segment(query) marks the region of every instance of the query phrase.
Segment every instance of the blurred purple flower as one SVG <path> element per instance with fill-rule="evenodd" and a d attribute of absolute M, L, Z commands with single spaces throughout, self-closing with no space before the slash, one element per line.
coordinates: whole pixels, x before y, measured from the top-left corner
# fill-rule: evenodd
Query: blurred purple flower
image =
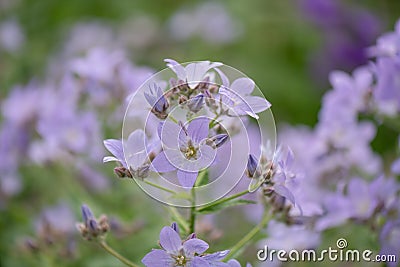
<path fill-rule="evenodd" d="M 232 42 L 242 34 L 242 28 L 237 19 L 234 19 L 227 11 L 224 5 L 221 3 L 206 1 L 196 6 L 194 10 L 184 9 L 177 12 L 171 17 L 168 24 L 172 37 L 179 41 L 183 41 L 194 37 L 198 37 L 211 44 L 223 44 Z"/>
<path fill-rule="evenodd" d="M 372 57 L 394 57 L 399 55 L 400 51 L 400 20 L 398 20 L 395 26 L 395 31 L 384 34 L 380 37 L 378 39 L 376 45 L 369 48 L 368 51 L 368 55 Z"/>
<path fill-rule="evenodd" d="M 337 69 L 350 70 L 356 67 L 367 63 L 368 59 L 365 49 L 370 46 L 379 33 L 381 27 L 378 19 L 370 12 L 356 5 L 345 4 L 344 1 L 326 0 L 300 0 L 300 7 L 304 10 L 305 16 L 320 28 L 324 38 L 324 46 L 312 56 L 312 70 L 314 73 L 313 77 L 326 77 L 329 72 L 333 69 Z"/>
<path fill-rule="evenodd" d="M 395 255 L 398 260 L 400 257 L 400 220 L 391 220 L 386 222 L 381 231 L 380 236 L 381 249 L 380 252 L 381 255 Z M 390 267 L 395 267 L 399 263 L 395 262 L 387 262 L 386 264 Z"/>
<path fill-rule="evenodd" d="M 152 162 L 152 170 L 159 172 L 169 172 L 177 170 L 177 176 L 181 185 L 185 187 L 193 187 L 199 171 L 207 167 L 213 162 L 215 154 L 214 149 L 205 143 L 208 137 L 209 131 L 209 119 L 205 117 L 199 117 L 194 119 L 186 126 L 173 123 L 169 121 L 160 124 L 158 132 L 163 145 L 164 151 L 157 155 Z"/>

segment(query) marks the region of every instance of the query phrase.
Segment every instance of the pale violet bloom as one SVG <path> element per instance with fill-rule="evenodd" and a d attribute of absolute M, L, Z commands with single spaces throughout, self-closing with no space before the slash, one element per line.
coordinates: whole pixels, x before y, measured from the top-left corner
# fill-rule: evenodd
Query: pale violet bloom
<path fill-rule="evenodd" d="M 160 124 L 158 133 L 163 146 L 163 152 L 157 155 L 152 162 L 152 170 L 159 172 L 169 172 L 177 170 L 177 176 L 180 184 L 185 187 L 192 187 L 197 179 L 198 172 L 212 164 L 214 160 L 216 152 L 212 147 L 206 144 L 209 132 L 209 119 L 205 117 L 199 117 L 194 119 L 186 126 L 181 124 L 181 125 L 168 121 Z"/>
<path fill-rule="evenodd" d="M 267 230 L 268 238 L 258 244 L 261 247 L 268 246 L 268 248 L 279 250 L 280 249 L 287 251 L 294 249 L 301 250 L 307 249 L 314 248 L 318 246 L 320 242 L 320 234 L 309 229 L 303 225 L 287 225 L 277 221 L 273 220 L 269 222 Z"/>
<path fill-rule="evenodd" d="M 210 266 L 206 260 L 198 255 L 202 254 L 210 247 L 206 242 L 195 237 L 195 235 L 190 235 L 188 239 L 183 241 L 180 237 L 176 224 L 173 224 L 173 227 L 167 226 L 160 231 L 159 242 L 162 249 L 154 249 L 150 252 L 142 259 L 142 263 L 147 267 L 172 267 L 179 266 L 202 267 Z"/>
<path fill-rule="evenodd" d="M 104 141 L 105 146 L 114 156 L 110 156 L 104 157 L 103 162 L 117 161 L 126 169 L 128 170 L 133 177 L 138 178 L 145 178 L 148 174 L 150 163 L 149 155 L 156 150 L 157 146 L 157 142 L 148 142 L 143 130 L 138 129 L 131 133 L 128 138 L 124 145 L 121 140 L 109 139 Z"/>
<path fill-rule="evenodd" d="M 252 96 L 251 94 L 255 87 L 254 81 L 248 78 L 239 78 L 234 81 L 231 85 L 227 84 L 228 80 L 221 74 L 223 73 L 219 71 L 224 84 L 220 87 L 219 92 L 222 102 L 225 106 L 229 108 L 228 115 L 233 116 L 243 116 L 247 115 L 252 117 L 258 119 L 257 113 L 259 113 L 271 107 L 271 104 L 264 98 L 257 96 Z"/>
<path fill-rule="evenodd" d="M 378 56 L 386 56 L 391 57 L 396 56 L 399 54 L 400 50 L 400 20 L 398 20 L 395 27 L 395 31 L 387 33 L 378 38 L 377 43 L 375 46 L 371 47 L 367 50 L 368 54 L 373 57 Z"/>
<path fill-rule="evenodd" d="M 223 65 L 222 63 L 216 62 L 204 61 L 189 63 L 188 65 L 184 66 L 175 61 L 171 59 L 167 59 L 163 60 L 167 63 L 167 65 L 172 71 L 176 73 L 178 79 L 188 84 L 189 87 L 193 89 L 201 82 L 206 78 L 209 71 L 210 70 Z"/>

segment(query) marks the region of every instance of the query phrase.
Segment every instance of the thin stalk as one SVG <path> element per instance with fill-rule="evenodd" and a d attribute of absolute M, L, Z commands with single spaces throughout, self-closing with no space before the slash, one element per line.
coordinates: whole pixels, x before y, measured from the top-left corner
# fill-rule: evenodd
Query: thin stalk
<path fill-rule="evenodd" d="M 232 258 L 235 257 L 238 252 L 249 243 L 250 240 L 261 230 L 266 227 L 267 224 L 271 218 L 271 212 L 265 212 L 261 221 L 261 222 L 257 225 L 239 241 L 236 245 L 231 248 L 229 254 L 225 257 L 224 261 L 227 261 Z"/>
<path fill-rule="evenodd" d="M 187 234 L 195 233 L 196 211 L 196 194 L 195 189 L 196 191 L 196 186 L 200 185 L 202 182 L 202 181 L 207 173 L 207 172 L 208 171 L 204 170 L 199 173 L 199 174 L 194 185 L 191 190 L 191 206 L 190 210 L 189 227 L 189 233 Z"/>
<path fill-rule="evenodd" d="M 144 180 L 144 183 L 148 184 L 154 187 L 170 193 L 175 194 L 176 192 L 172 190 L 159 185 L 154 183 L 147 180 Z"/>
<path fill-rule="evenodd" d="M 235 199 L 242 196 L 250 192 L 247 190 L 240 192 L 229 197 L 225 198 L 223 198 L 212 203 L 203 207 L 198 209 L 197 211 L 200 212 L 214 206 L 224 203 L 233 199 Z"/>
<path fill-rule="evenodd" d="M 196 198 L 195 188 L 194 186 L 191 190 L 191 207 L 190 211 L 189 226 L 189 234 L 194 233 L 195 233 L 195 229 L 196 213 L 196 202 L 195 198 Z"/>
<path fill-rule="evenodd" d="M 132 267 L 140 267 L 124 257 L 112 248 L 103 240 L 101 241 L 98 242 L 98 243 L 103 249 L 116 258 L 126 265 Z"/>
<path fill-rule="evenodd" d="M 189 226 L 187 222 L 175 207 L 170 206 L 169 209 L 173 217 L 177 220 L 178 224 L 182 227 L 184 232 L 188 233 L 189 231 Z"/>

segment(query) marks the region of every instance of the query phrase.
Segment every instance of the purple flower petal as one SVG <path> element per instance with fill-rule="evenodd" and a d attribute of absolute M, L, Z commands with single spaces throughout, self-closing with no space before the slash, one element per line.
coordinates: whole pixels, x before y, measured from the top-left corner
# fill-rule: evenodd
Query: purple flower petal
<path fill-rule="evenodd" d="M 159 137 L 163 144 L 170 148 L 177 149 L 179 148 L 179 145 L 185 142 L 185 137 L 184 139 L 182 128 L 177 124 L 169 121 L 165 121 L 165 122 L 159 124 L 158 131 L 158 133 Z"/>
<path fill-rule="evenodd" d="M 273 187 L 275 192 L 289 200 L 294 206 L 295 204 L 295 199 L 293 195 L 289 190 L 288 188 L 282 185 L 274 185 L 274 187 Z"/>
<path fill-rule="evenodd" d="M 173 267 L 175 262 L 175 261 L 168 253 L 163 250 L 158 249 L 152 251 L 145 255 L 146 256 L 142 259 L 142 263 L 147 267 L 169 267 L 167 266 Z"/>
<path fill-rule="evenodd" d="M 252 112 L 255 113 L 259 113 L 271 107 L 271 104 L 264 98 L 257 96 L 247 96 L 243 98 L 246 103 L 246 105 L 250 106 Z"/>
<path fill-rule="evenodd" d="M 236 260 L 234 259 L 232 259 L 227 262 L 228 266 L 233 267 L 241 267 L 240 263 Z"/>
<path fill-rule="evenodd" d="M 183 247 L 184 249 L 185 255 L 190 256 L 194 256 L 195 253 L 200 254 L 204 253 L 209 247 L 209 245 L 204 241 L 200 239 L 194 238 L 188 240 L 183 243 Z"/>
<path fill-rule="evenodd" d="M 168 226 L 164 226 L 166 227 L 163 227 L 160 233 L 160 243 L 161 247 L 169 253 L 172 254 L 170 253 L 177 255 L 182 248 L 182 243 L 181 239 L 179 235 L 175 230 Z"/>
<path fill-rule="evenodd" d="M 192 188 L 195 183 L 196 180 L 198 175 L 198 172 L 188 172 L 180 170 L 178 170 L 177 173 L 177 175 L 179 182 L 183 187 Z"/>
<path fill-rule="evenodd" d="M 223 250 L 225 251 L 220 251 L 210 254 L 204 256 L 203 258 L 210 262 L 214 262 L 223 260 L 227 255 L 229 252 L 229 250 Z"/>
<path fill-rule="evenodd" d="M 200 117 L 193 119 L 189 124 L 187 130 L 188 134 L 192 141 L 193 141 L 197 144 L 198 144 L 203 140 L 208 137 L 209 127 L 209 119 L 205 117 Z"/>
<path fill-rule="evenodd" d="M 120 161 L 122 165 L 126 168 L 127 168 L 127 164 L 126 164 L 124 155 L 123 151 L 122 142 L 121 140 L 112 139 L 108 139 L 103 141 L 104 145 L 109 152 L 113 154 L 118 161 Z M 105 157 L 107 158 L 103 159 L 103 163 L 105 160 L 106 162 L 111 160 L 113 159 L 109 157 Z"/>
<path fill-rule="evenodd" d="M 129 136 L 126 145 L 125 149 L 125 153 L 132 153 L 132 154 L 144 151 L 145 149 L 145 145 L 146 139 L 145 134 L 143 130 L 134 130 Z"/>
<path fill-rule="evenodd" d="M 151 170 L 158 172 L 168 172 L 176 170 L 176 167 L 173 166 L 166 157 L 164 152 L 161 152 L 155 157 L 151 164 L 152 164 Z"/>
<path fill-rule="evenodd" d="M 166 62 L 168 67 L 177 74 L 178 79 L 185 80 L 186 76 L 186 72 L 184 67 L 174 60 L 170 59 L 165 59 L 164 62 Z"/>
<path fill-rule="evenodd" d="M 248 78 L 239 78 L 235 80 L 230 87 L 230 89 L 236 92 L 240 95 L 245 96 L 243 95 L 248 95 L 252 93 L 254 89 L 255 85 L 254 81 Z"/>
<path fill-rule="evenodd" d="M 211 267 L 209 263 L 207 261 L 200 257 L 195 257 L 185 266 L 190 267 Z"/>

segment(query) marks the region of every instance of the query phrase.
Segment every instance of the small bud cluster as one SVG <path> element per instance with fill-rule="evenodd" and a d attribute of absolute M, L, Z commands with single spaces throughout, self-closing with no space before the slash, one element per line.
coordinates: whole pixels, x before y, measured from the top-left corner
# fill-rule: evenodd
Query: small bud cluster
<path fill-rule="evenodd" d="M 77 223 L 77 228 L 81 234 L 83 238 L 84 238 L 89 241 L 102 237 L 109 231 L 110 227 L 108 222 L 108 218 L 104 215 L 101 215 L 99 219 L 96 219 L 93 214 L 89 207 L 86 205 L 82 205 L 81 209 L 82 211 L 83 223 Z"/>

